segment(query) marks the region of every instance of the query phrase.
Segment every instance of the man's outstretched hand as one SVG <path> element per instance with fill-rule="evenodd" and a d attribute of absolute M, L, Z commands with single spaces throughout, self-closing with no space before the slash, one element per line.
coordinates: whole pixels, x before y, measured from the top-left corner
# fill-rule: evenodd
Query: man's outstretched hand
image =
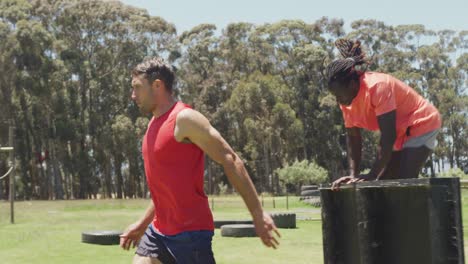
<path fill-rule="evenodd" d="M 125 250 L 129 250 L 131 246 L 136 247 L 139 241 L 145 232 L 146 231 L 146 227 L 136 223 L 130 225 L 122 235 L 120 235 L 120 247 Z"/>
<path fill-rule="evenodd" d="M 275 249 L 278 247 L 279 243 L 277 238 L 280 238 L 281 236 L 274 222 L 269 214 L 265 212 L 262 213 L 264 214 L 253 219 L 253 222 L 255 226 L 256 232 L 259 237 L 262 241 L 265 246 L 274 248 Z M 278 237 L 275 237 L 275 233 L 276 235 Z"/>
<path fill-rule="evenodd" d="M 375 180 L 375 178 L 368 174 L 363 174 L 356 177 L 354 176 L 345 176 L 338 179 L 333 182 L 332 185 L 331 189 L 334 191 L 338 191 L 340 186 L 344 184 L 349 184 L 356 183 L 360 182 L 367 181 Z"/>

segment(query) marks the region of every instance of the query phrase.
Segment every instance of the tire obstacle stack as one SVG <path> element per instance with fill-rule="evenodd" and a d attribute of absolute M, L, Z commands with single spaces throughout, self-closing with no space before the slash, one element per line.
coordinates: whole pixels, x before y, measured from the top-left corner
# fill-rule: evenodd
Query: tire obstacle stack
<path fill-rule="evenodd" d="M 318 186 L 316 185 L 305 185 L 301 186 L 300 200 L 317 208 L 321 207 L 320 191 Z"/>

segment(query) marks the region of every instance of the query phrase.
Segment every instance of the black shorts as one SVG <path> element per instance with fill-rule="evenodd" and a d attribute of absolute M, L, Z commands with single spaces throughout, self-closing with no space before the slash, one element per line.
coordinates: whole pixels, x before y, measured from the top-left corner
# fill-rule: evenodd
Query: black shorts
<path fill-rule="evenodd" d="M 174 263 L 181 264 L 214 264 L 215 262 L 211 244 L 214 233 L 213 231 L 189 231 L 170 236 L 161 234 L 155 231 L 151 223 L 139 243 L 136 253 L 141 256 L 156 258 L 164 264 L 170 264 Z"/>

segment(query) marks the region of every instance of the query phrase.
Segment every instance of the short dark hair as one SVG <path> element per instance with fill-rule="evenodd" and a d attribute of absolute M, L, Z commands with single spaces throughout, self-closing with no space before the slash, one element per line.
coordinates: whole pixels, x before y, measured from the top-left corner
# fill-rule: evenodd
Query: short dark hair
<path fill-rule="evenodd" d="M 353 79 L 358 79 L 359 73 L 355 70 L 355 66 L 369 63 L 365 57 L 365 53 L 361 50 L 361 44 L 359 40 L 353 41 L 346 39 L 339 39 L 335 41 L 335 45 L 338 49 L 343 58 L 335 60 L 328 65 L 327 70 L 327 77 L 329 86 L 334 82 L 338 81 L 344 83 L 348 82 Z"/>
<path fill-rule="evenodd" d="M 134 67 L 132 71 L 132 76 L 138 76 L 144 73 L 144 76 L 148 81 L 151 85 L 156 79 L 162 80 L 168 90 L 172 92 L 175 79 L 174 71 L 172 66 L 167 63 L 161 58 L 155 57 L 145 59 L 145 60 Z"/>

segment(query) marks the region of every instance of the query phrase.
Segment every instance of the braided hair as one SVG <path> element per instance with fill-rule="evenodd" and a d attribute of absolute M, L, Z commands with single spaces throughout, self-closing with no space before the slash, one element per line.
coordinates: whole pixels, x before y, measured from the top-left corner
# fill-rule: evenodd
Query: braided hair
<path fill-rule="evenodd" d="M 328 84 L 330 87 L 330 84 L 337 81 L 343 83 L 348 83 L 351 79 L 358 80 L 360 74 L 355 70 L 355 66 L 360 65 L 366 64 L 370 63 L 366 60 L 365 55 L 361 48 L 361 43 L 359 40 L 353 41 L 346 39 L 339 39 L 335 41 L 335 45 L 338 49 L 340 53 L 343 58 L 335 60 L 328 65 L 327 70 L 327 74 Z"/>

